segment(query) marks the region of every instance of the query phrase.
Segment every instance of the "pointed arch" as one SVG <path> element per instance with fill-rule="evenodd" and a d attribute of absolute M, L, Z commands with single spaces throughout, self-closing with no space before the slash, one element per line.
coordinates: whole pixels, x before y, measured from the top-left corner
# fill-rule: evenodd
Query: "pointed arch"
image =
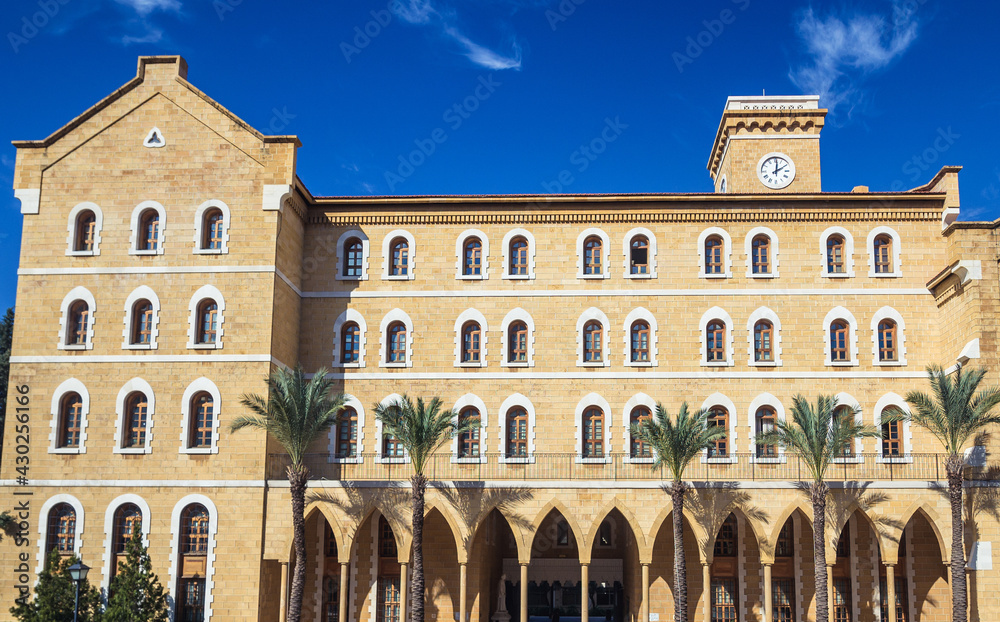
<path fill-rule="evenodd" d="M 922 514 L 933 532 L 938 544 L 939 550 L 942 556 L 942 563 L 947 564 L 950 562 L 950 551 L 949 542 L 942 534 L 938 524 L 943 520 L 939 514 L 930 506 L 926 500 L 922 499 L 913 502 L 902 514 L 900 522 L 904 527 L 919 513 Z"/>
<path fill-rule="evenodd" d="M 436 511 L 441 515 L 449 526 L 453 536 L 457 553 L 458 563 L 467 563 L 468 559 L 468 552 L 466 548 L 465 539 L 467 534 L 462 528 L 462 523 L 449 508 L 448 504 L 438 502 L 436 499 L 426 502 L 424 514 L 425 521 L 432 511 Z M 408 550 L 412 548 L 412 530 L 404 535 L 405 546 L 407 546 L 409 556 L 413 552 Z"/>
<path fill-rule="evenodd" d="M 664 524 L 669 517 L 672 521 L 672 505 L 664 505 L 654 520 L 647 536 L 647 541 L 649 542 L 650 550 L 655 546 L 656 538 Z M 690 508 L 686 505 L 683 511 L 683 517 L 685 522 L 685 526 L 691 530 L 695 538 L 696 542 L 700 543 L 706 541 L 708 537 L 702 526 L 691 513 Z M 707 561 L 705 556 L 703 546 L 696 547 L 699 557 L 700 562 L 704 563 Z"/>
<path fill-rule="evenodd" d="M 574 517 L 573 513 L 558 499 L 552 499 L 541 509 L 532 522 L 531 533 L 531 542 L 528 546 L 533 546 L 535 538 L 543 522 L 553 511 L 557 511 L 567 523 L 572 531 L 582 558 L 584 551 L 584 547 L 583 532 L 578 522 Z"/>
<path fill-rule="evenodd" d="M 315 512 L 319 512 L 330 527 L 337 545 L 338 555 L 338 559 L 350 559 L 350 554 L 354 538 L 354 533 L 347 533 L 342 526 L 339 517 L 335 516 L 328 503 L 321 500 L 315 500 L 310 503 L 308 503 L 304 512 L 305 520 L 307 523 Z"/>
<path fill-rule="evenodd" d="M 810 525 L 811 530 L 814 523 L 811 505 L 802 500 L 786 507 L 773 523 L 771 523 L 772 527 L 765 546 L 761 546 L 761 558 L 763 562 L 773 562 L 774 558 L 774 550 L 781 532 L 785 524 L 792 518 L 796 511 L 800 511 L 806 519 Z"/>
<path fill-rule="evenodd" d="M 864 511 L 856 501 L 851 501 L 843 513 L 837 517 L 835 521 L 827 520 L 827 529 L 829 534 L 840 536 L 852 515 L 858 514 L 864 523 L 871 531 L 877 544 L 880 558 L 888 561 L 886 556 L 887 552 L 883 539 L 875 522 L 871 515 Z M 836 559 L 836 544 L 830 537 L 825 537 L 825 542 L 828 559 Z"/>
<path fill-rule="evenodd" d="M 615 498 L 604 505 L 597 513 L 585 538 L 586 543 L 587 559 L 589 559 L 596 537 L 599 532 L 601 525 L 615 509 L 621 514 L 630 527 L 637 544 L 641 563 L 645 556 L 647 563 L 651 563 L 652 547 L 647 545 L 645 535 L 634 515 L 628 507 Z"/>
<path fill-rule="evenodd" d="M 514 536 L 517 549 L 519 563 L 529 563 L 531 556 L 531 543 L 525 542 L 525 533 L 521 526 L 522 521 L 518 521 L 514 517 L 507 514 L 501 505 L 496 503 L 491 505 L 483 511 L 476 522 L 469 527 L 469 548 L 471 549 L 473 544 L 478 537 L 480 530 L 485 522 L 494 510 L 501 516 Z"/>
<path fill-rule="evenodd" d="M 711 557 L 715 542 L 719 532 L 723 524 L 731 513 L 744 525 L 748 525 L 754 537 L 758 550 L 764 552 L 764 547 L 767 543 L 767 534 L 763 532 L 763 525 L 759 524 L 750 517 L 737 505 L 732 504 L 724 515 L 714 517 L 710 525 L 711 529 L 707 531 L 707 538 L 704 549 L 706 553 L 706 557 Z"/>

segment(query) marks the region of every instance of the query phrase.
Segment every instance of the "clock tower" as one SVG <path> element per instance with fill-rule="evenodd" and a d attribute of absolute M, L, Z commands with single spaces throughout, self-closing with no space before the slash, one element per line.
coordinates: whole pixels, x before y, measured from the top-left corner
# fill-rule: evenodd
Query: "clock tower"
<path fill-rule="evenodd" d="M 821 193 L 820 145 L 819 139 L 827 111 L 819 108 L 819 96 L 746 96 L 728 97 L 707 167 L 713 180 L 716 192 L 748 194 L 767 193 Z"/>

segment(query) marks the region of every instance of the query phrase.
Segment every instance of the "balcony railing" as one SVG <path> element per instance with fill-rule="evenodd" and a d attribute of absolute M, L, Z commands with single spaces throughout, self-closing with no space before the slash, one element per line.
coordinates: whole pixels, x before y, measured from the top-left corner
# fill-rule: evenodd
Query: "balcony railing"
<path fill-rule="evenodd" d="M 487 454 L 479 458 L 456 458 L 453 454 L 439 453 L 431 457 L 424 471 L 432 481 L 534 481 L 557 480 L 648 481 L 670 481 L 668 470 L 654 470 L 648 459 L 643 463 L 624 454 L 612 454 L 604 458 L 584 458 L 574 453 L 536 453 L 528 458 L 511 458 L 498 454 Z M 916 454 L 888 457 L 877 454 L 853 454 L 830 466 L 827 472 L 827 481 L 939 481 L 946 479 L 945 454 Z M 691 481 L 802 481 L 811 479 L 807 465 L 796 457 L 789 455 L 773 458 L 760 458 L 755 454 L 732 454 L 727 457 L 716 457 L 692 461 L 685 473 L 685 479 Z M 412 465 L 400 458 L 383 458 L 372 453 L 344 459 L 330 454 L 307 454 L 304 460 L 312 480 L 379 481 L 407 480 L 412 475 Z M 270 454 L 266 470 L 268 479 L 285 479 L 289 462 L 287 454 Z M 986 468 L 968 467 L 965 477 L 972 480 L 988 477 Z"/>

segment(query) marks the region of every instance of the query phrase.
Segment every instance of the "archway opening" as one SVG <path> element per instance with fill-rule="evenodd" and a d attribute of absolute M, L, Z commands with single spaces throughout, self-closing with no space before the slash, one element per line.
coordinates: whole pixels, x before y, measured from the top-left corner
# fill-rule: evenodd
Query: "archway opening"
<path fill-rule="evenodd" d="M 495 613 L 505 609 L 516 621 L 519 614 L 519 577 L 518 548 L 516 538 L 505 516 L 498 509 L 493 509 L 479 525 L 469 551 L 468 579 L 469 593 L 469 618 L 481 622 L 489 622 Z"/>
<path fill-rule="evenodd" d="M 432 508 L 425 517 L 423 535 L 423 557 L 426 599 L 425 604 L 425 617 L 429 620 L 455 620 L 459 609 L 459 586 L 460 580 L 457 545 L 450 525 L 438 509 Z"/>
<path fill-rule="evenodd" d="M 588 574 L 589 581 L 588 596 L 590 601 L 589 614 L 592 619 L 623 620 L 631 616 L 637 618 L 641 601 L 641 571 L 638 546 L 632 527 L 625 517 L 617 508 L 613 508 L 598 525 L 591 547 L 591 560 Z"/>
<path fill-rule="evenodd" d="M 673 529 L 673 512 L 666 516 L 653 537 L 652 558 L 649 573 L 649 594 L 650 598 L 649 609 L 651 617 L 654 613 L 661 620 L 673 620 L 675 605 L 674 599 L 675 589 L 674 566 L 675 544 Z M 704 592 L 698 540 L 685 515 L 682 522 L 685 563 L 688 591 L 688 618 L 693 621 L 698 615 L 698 603 Z"/>
<path fill-rule="evenodd" d="M 553 619 L 555 615 L 564 622 L 571 622 L 580 618 L 583 604 L 582 595 L 582 570 L 577 536 L 569 522 L 558 509 L 553 508 L 542 521 L 535 533 L 531 548 L 531 562 L 528 568 L 528 622 L 540 622 Z"/>

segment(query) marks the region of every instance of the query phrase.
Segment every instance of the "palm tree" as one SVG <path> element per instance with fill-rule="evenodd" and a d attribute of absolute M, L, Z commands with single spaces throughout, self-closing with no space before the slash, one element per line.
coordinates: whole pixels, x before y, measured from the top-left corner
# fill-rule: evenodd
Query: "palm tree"
<path fill-rule="evenodd" d="M 426 480 L 424 471 L 430 456 L 446 442 L 456 435 L 472 431 L 480 426 L 478 418 L 459 418 L 453 410 L 441 410 L 441 400 L 435 396 L 426 406 L 422 399 L 418 398 L 416 405 L 406 395 L 389 403 L 376 405 L 374 410 L 376 418 L 382 423 L 383 434 L 389 435 L 406 450 L 415 471 L 411 478 L 412 526 L 412 557 L 411 609 L 410 620 L 414 622 L 424 622 L 423 530 Z"/>
<path fill-rule="evenodd" d="M 951 562 L 953 622 L 964 622 L 967 618 L 967 587 L 965 570 L 964 525 L 962 520 L 964 467 L 963 448 L 991 425 L 1000 423 L 1000 413 L 992 412 L 1000 402 L 1000 391 L 995 386 L 976 392 L 987 372 L 985 368 L 973 369 L 963 373 L 961 367 L 950 377 L 938 365 L 927 369 L 933 395 L 911 390 L 905 398 L 912 408 L 909 418 L 918 425 L 926 429 L 941 442 L 947 452 L 946 467 L 952 522 Z"/>
<path fill-rule="evenodd" d="M 685 401 L 681 406 L 675 423 L 661 404 L 657 403 L 655 416 L 641 423 L 632 426 L 632 433 L 634 437 L 650 445 L 654 454 L 653 469 L 669 468 L 672 478 L 669 490 L 672 503 L 674 547 L 674 593 L 675 622 L 688 622 L 686 560 L 683 536 L 683 519 L 684 497 L 689 487 L 683 480 L 683 474 L 689 463 L 716 442 L 726 437 L 726 430 L 722 427 L 707 425 L 709 411 L 700 410 L 691 414 Z"/>
<path fill-rule="evenodd" d="M 305 523 L 304 515 L 305 497 L 309 473 L 303 461 L 310 445 L 323 436 L 338 423 L 345 401 L 343 393 L 335 393 L 332 380 L 326 377 L 327 370 L 320 368 L 308 382 L 300 365 L 293 371 L 280 368 L 273 371 L 267 379 L 268 395 L 244 394 L 240 402 L 252 413 L 235 418 L 229 428 L 234 432 L 248 427 L 268 432 L 287 451 L 290 463 L 286 470 L 290 489 L 295 557 L 290 597 L 286 622 L 300 622 L 306 573 Z"/>
<path fill-rule="evenodd" d="M 816 622 L 829 622 L 829 599 L 825 541 L 826 508 L 829 488 L 825 481 L 825 475 L 828 468 L 836 459 L 844 456 L 845 448 L 851 448 L 856 438 L 882 438 L 881 431 L 870 425 L 859 424 L 856 419 L 857 409 L 852 408 L 847 416 L 835 416 L 836 411 L 843 406 L 832 396 L 818 396 L 815 406 L 802 396 L 798 394 L 793 400 L 792 423 L 776 419 L 773 429 L 756 437 L 757 445 L 779 445 L 805 463 L 812 478 L 808 486 L 813 510 L 814 532 L 814 563 L 816 598 Z"/>

